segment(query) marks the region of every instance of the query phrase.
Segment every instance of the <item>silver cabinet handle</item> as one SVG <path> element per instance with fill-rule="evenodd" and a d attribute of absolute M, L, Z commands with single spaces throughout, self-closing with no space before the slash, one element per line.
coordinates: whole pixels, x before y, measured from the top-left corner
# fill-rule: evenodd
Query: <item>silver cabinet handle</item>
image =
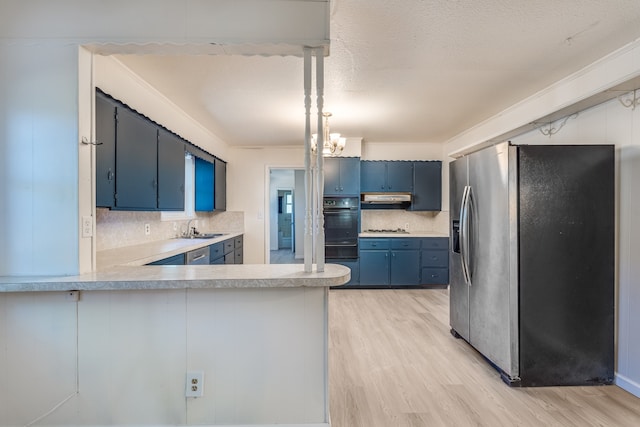
<path fill-rule="evenodd" d="M 197 260 L 205 258 L 206 254 L 201 254 L 203 255 L 200 255 L 192 259 L 191 261 L 197 261 Z"/>

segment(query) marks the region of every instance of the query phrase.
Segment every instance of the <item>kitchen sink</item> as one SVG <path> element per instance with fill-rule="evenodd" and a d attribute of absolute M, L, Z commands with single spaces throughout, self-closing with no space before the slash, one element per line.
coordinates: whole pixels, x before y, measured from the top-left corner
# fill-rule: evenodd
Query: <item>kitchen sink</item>
<path fill-rule="evenodd" d="M 190 239 L 210 239 L 220 237 L 225 235 L 225 233 L 201 233 L 190 236 L 184 236 L 179 238 Z"/>

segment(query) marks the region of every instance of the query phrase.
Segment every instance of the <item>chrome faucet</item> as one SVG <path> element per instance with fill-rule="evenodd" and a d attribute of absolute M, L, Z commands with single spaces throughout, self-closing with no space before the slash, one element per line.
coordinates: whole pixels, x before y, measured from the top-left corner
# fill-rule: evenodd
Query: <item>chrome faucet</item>
<path fill-rule="evenodd" d="M 194 236 L 195 232 L 195 227 L 191 228 L 191 224 L 194 219 L 193 218 L 189 220 L 187 224 L 187 229 L 185 235 L 184 233 L 184 237 L 191 238 Z"/>

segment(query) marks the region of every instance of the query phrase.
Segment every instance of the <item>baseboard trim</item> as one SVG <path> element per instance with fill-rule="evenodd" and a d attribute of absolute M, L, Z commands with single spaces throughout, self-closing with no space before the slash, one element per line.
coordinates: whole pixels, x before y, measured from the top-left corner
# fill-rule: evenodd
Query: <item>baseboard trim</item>
<path fill-rule="evenodd" d="M 331 423 L 312 423 L 310 424 L 262 424 L 240 425 L 202 425 L 199 427 L 331 427 Z"/>
<path fill-rule="evenodd" d="M 621 388 L 636 396 L 640 398 L 640 384 L 624 376 L 617 373 L 615 376 L 615 384 Z"/>

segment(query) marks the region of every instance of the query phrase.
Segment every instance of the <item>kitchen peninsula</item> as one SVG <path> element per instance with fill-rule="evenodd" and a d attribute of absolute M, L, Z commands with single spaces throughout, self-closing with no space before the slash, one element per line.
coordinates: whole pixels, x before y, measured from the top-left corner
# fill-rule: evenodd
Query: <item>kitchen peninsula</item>
<path fill-rule="evenodd" d="M 0 391 L 7 405 L 28 402 L 28 412 L 11 414 L 10 425 L 27 425 L 42 415 L 38 425 L 271 425 L 269 424 L 329 426 L 327 371 L 328 341 L 327 309 L 329 288 L 349 281 L 349 269 L 343 266 L 327 264 L 324 272 L 305 273 L 302 265 L 206 265 L 152 266 L 143 265 L 176 252 L 214 243 L 216 239 L 202 240 L 174 239 L 98 254 L 99 271 L 77 276 L 52 278 L 0 277 L 0 349 L 0 364 L 20 358 L 30 360 L 35 372 L 7 372 Z M 193 373 L 204 377 L 202 397 L 185 397 L 186 378 Z M 27 383 L 39 383 L 38 388 L 22 387 L 26 379 Z"/>

